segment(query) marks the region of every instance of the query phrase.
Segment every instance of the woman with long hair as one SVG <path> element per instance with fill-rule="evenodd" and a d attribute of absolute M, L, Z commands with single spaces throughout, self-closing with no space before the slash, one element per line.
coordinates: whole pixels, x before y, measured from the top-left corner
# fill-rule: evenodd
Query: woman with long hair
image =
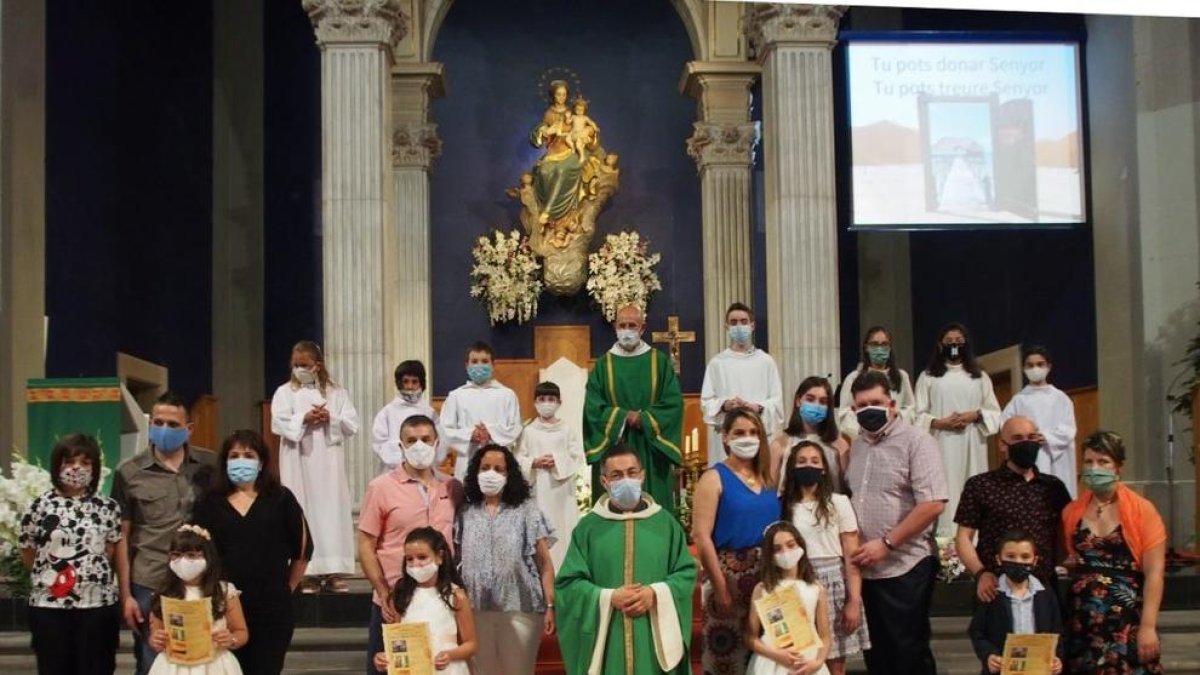
<path fill-rule="evenodd" d="M 928 365 L 918 380 L 916 390 L 916 424 L 929 432 L 940 446 L 947 482 L 949 501 L 937 527 L 938 536 L 953 537 L 956 530 L 954 519 L 961 493 L 968 478 L 987 470 L 987 438 L 999 431 L 1001 412 L 990 378 L 977 363 L 969 333 L 963 324 L 949 323 L 940 330 Z"/>
<path fill-rule="evenodd" d="M 305 515 L 292 492 L 280 484 L 270 471 L 271 453 L 260 434 L 251 430 L 238 430 L 223 440 L 219 455 L 219 468 L 212 491 L 194 507 L 193 521 L 211 533 L 229 580 L 242 592 L 241 600 L 246 621 L 254 640 L 234 653 L 244 672 L 266 675 L 279 675 L 295 628 L 292 594 L 303 578 L 313 547 Z"/>
<path fill-rule="evenodd" d="M 809 441 L 820 446 L 825 454 L 826 464 L 834 491 L 844 493 L 843 474 L 848 463 L 849 445 L 840 433 L 838 422 L 832 408 L 833 398 L 833 387 L 825 377 L 811 376 L 801 382 L 795 393 L 792 412 L 787 427 L 773 441 L 771 447 L 771 478 L 782 489 L 786 485 L 779 480 L 786 468 L 786 460 L 791 449 L 800 441 Z"/>
<path fill-rule="evenodd" d="M 865 332 L 860 353 L 860 360 L 855 369 L 847 374 L 841 386 L 837 412 L 837 419 L 840 430 L 852 439 L 858 437 L 859 427 L 853 407 L 853 399 L 851 389 L 855 380 L 866 373 L 873 371 L 884 373 L 887 377 L 892 398 L 896 403 L 899 416 L 908 421 L 912 421 L 916 401 L 909 374 L 897 366 L 892 335 L 886 327 L 876 325 L 871 327 Z"/>
<path fill-rule="evenodd" d="M 750 608 L 750 596 L 762 551 L 760 532 L 779 517 L 779 503 L 774 481 L 771 477 L 770 452 L 762 422 L 757 415 L 746 409 L 736 409 L 726 414 L 722 428 L 722 441 L 728 457 L 704 473 L 697 483 L 694 495 L 692 532 L 706 580 L 702 591 L 705 601 L 702 660 L 704 672 L 740 675 L 744 673 L 749 653 L 743 637 Z"/>

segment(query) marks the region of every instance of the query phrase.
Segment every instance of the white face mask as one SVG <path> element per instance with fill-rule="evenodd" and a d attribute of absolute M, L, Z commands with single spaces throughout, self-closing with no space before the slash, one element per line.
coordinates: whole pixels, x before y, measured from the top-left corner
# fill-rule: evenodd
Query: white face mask
<path fill-rule="evenodd" d="M 169 561 L 169 567 L 176 576 L 185 583 L 191 583 L 197 580 L 207 569 L 207 560 L 203 558 L 197 559 L 190 559 L 185 557 Z"/>
<path fill-rule="evenodd" d="M 787 570 L 794 569 L 805 554 L 805 550 L 801 547 L 774 554 L 774 561 L 777 567 Z"/>
<path fill-rule="evenodd" d="M 60 483 L 66 487 L 73 489 L 82 489 L 90 486 L 92 480 L 93 474 L 92 470 L 90 466 L 80 466 L 63 467 L 59 475 Z"/>
<path fill-rule="evenodd" d="M 630 329 L 617 329 L 616 333 L 618 345 L 627 350 L 631 350 L 639 344 L 640 338 L 638 331 Z"/>
<path fill-rule="evenodd" d="M 414 404 L 420 401 L 424 391 L 420 389 L 414 390 L 401 390 L 399 393 L 401 399 L 410 404 Z"/>
<path fill-rule="evenodd" d="M 755 458 L 760 450 L 760 442 L 758 438 L 754 437 L 742 437 L 729 441 L 730 450 L 733 455 L 741 459 L 751 459 Z"/>
<path fill-rule="evenodd" d="M 403 449 L 405 462 L 414 469 L 419 470 L 424 470 L 431 467 L 435 458 L 435 448 L 424 441 L 417 440 Z"/>
<path fill-rule="evenodd" d="M 1039 384 L 1045 381 L 1049 371 L 1049 369 L 1044 367 L 1034 367 L 1032 368 L 1026 368 L 1024 371 L 1025 375 L 1030 382 L 1035 384 Z"/>
<path fill-rule="evenodd" d="M 478 482 L 480 490 L 484 495 L 490 496 L 494 496 L 500 493 L 507 483 L 507 476 L 491 469 L 478 473 Z"/>
<path fill-rule="evenodd" d="M 406 571 L 407 575 L 414 579 L 419 584 L 424 584 L 436 576 L 439 570 L 437 563 L 430 563 L 422 566 L 406 565 Z"/>
<path fill-rule="evenodd" d="M 553 402 L 538 402 L 534 404 L 539 416 L 546 419 L 551 419 L 559 408 L 560 404 Z"/>
<path fill-rule="evenodd" d="M 316 376 L 311 370 L 304 368 L 297 367 L 293 369 L 293 375 L 300 384 L 305 385 L 313 384 L 316 380 Z"/>

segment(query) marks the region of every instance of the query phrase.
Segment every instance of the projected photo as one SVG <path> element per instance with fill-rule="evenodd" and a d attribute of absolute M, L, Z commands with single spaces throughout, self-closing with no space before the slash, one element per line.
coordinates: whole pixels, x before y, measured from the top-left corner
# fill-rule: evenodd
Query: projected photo
<path fill-rule="evenodd" d="M 932 227 L 1064 224 L 1085 222 L 1077 46 L 1069 43 L 1010 43 L 850 42 L 848 48 L 853 194 L 853 227 Z"/>

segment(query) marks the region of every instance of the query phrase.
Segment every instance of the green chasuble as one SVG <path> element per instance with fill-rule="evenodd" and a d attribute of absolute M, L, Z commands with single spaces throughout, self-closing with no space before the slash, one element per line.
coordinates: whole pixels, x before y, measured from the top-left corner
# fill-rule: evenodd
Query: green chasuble
<path fill-rule="evenodd" d="M 693 614 L 693 596 L 697 575 L 696 564 L 688 549 L 686 535 L 676 519 L 647 497 L 645 509 L 629 512 L 612 512 L 606 495 L 576 525 L 566 557 L 556 579 L 556 607 L 560 646 L 567 675 L 648 675 L 660 673 L 691 675 L 690 648 Z M 656 593 L 657 604 L 649 613 L 630 619 L 611 606 L 612 591 L 630 583 L 648 586 Z"/>
<path fill-rule="evenodd" d="M 601 459 L 609 447 L 623 441 L 636 450 L 644 470 L 643 491 L 672 513 L 676 511 L 677 480 L 673 469 L 683 460 L 680 448 L 683 411 L 683 401 L 679 384 L 667 355 L 657 349 L 648 348 L 637 356 L 625 356 L 609 351 L 598 359 L 587 380 L 583 426 L 587 462 L 593 466 L 593 502 L 603 493 L 600 484 Z M 640 411 L 641 429 L 626 426 L 627 412 Z"/>

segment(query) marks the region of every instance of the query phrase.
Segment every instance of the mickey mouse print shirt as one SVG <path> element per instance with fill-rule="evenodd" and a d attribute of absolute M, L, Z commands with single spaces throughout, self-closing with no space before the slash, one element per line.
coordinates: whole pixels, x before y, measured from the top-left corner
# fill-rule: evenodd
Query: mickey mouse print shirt
<path fill-rule="evenodd" d="M 31 579 L 30 607 L 59 609 L 91 609 L 115 604 L 119 598 L 114 570 L 106 553 L 106 546 L 121 541 L 119 505 L 113 499 L 101 496 L 66 497 L 52 490 L 34 499 L 21 520 L 20 546 L 35 550 Z"/>

